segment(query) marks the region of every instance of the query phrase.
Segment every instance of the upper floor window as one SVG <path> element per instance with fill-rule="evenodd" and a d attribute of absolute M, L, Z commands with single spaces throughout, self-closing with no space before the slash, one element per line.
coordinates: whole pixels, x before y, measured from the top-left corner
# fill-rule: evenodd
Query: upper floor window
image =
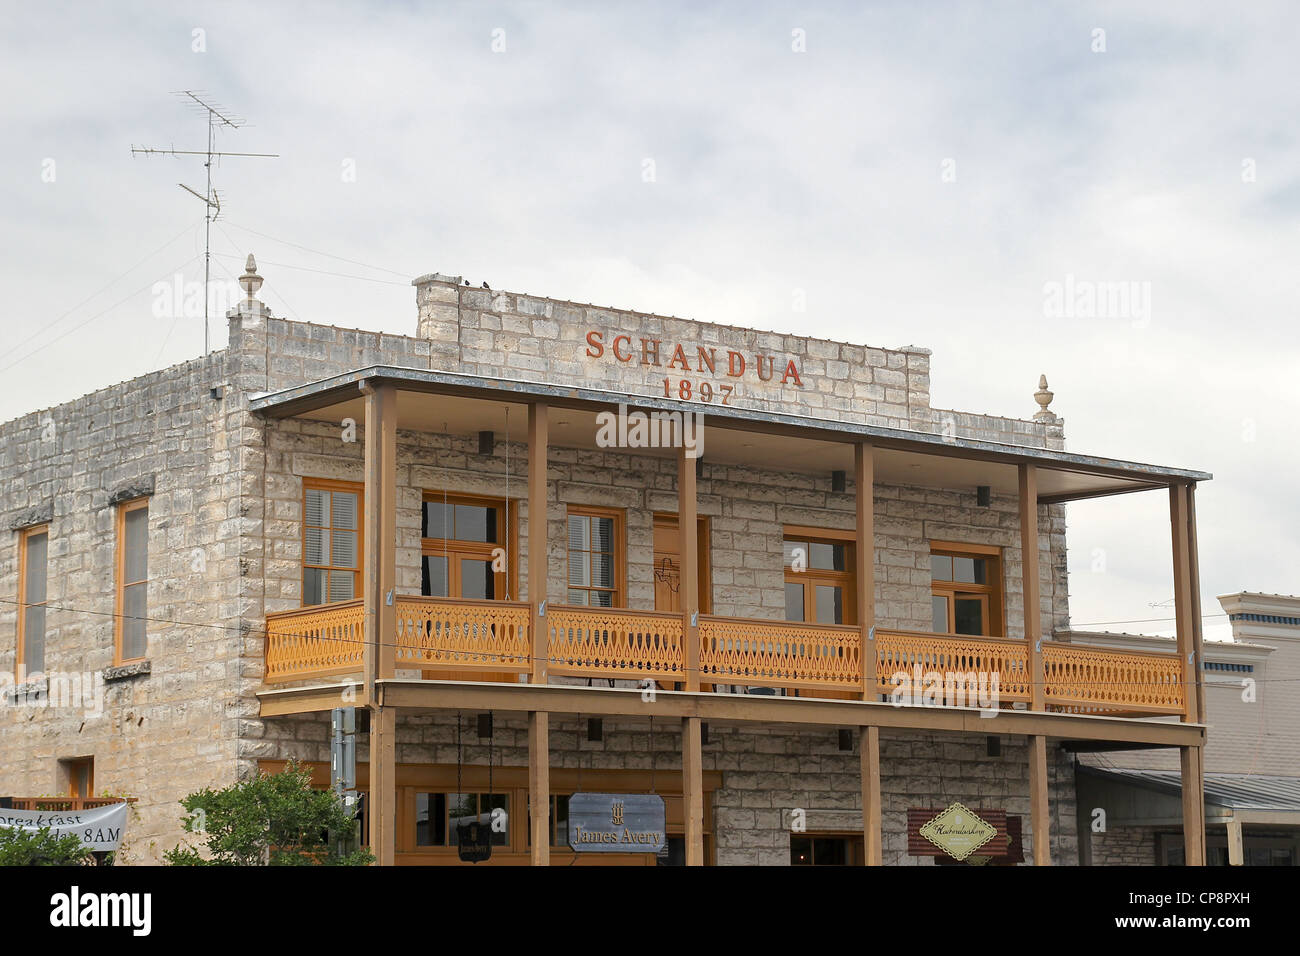
<path fill-rule="evenodd" d="M 850 535 L 841 538 L 828 531 L 819 539 L 803 529 L 787 528 L 784 546 L 786 620 L 808 623 L 837 624 L 853 624 L 856 618 L 856 596 L 854 586 L 854 546 Z"/>
<path fill-rule="evenodd" d="M 506 598 L 510 589 L 507 579 L 511 574 L 513 543 L 506 543 L 507 514 L 508 504 L 503 500 L 450 495 L 442 492 L 425 492 L 422 513 L 422 595 L 487 600 Z"/>
<path fill-rule="evenodd" d="M 148 498 L 140 498 L 119 504 L 117 511 L 117 524 L 116 663 L 143 659 L 147 654 L 148 523 Z"/>
<path fill-rule="evenodd" d="M 1000 548 L 943 542 L 932 542 L 931 552 L 932 604 L 932 632 L 942 634 L 1001 636 L 1003 629 L 1003 608 Z"/>
<path fill-rule="evenodd" d="M 567 600 L 569 604 L 599 607 L 624 607 L 623 564 L 623 513 L 614 509 L 571 506 L 568 512 L 568 579 Z"/>
<path fill-rule="evenodd" d="M 19 586 L 17 659 L 16 670 L 20 680 L 28 674 L 43 673 L 45 666 L 44 662 L 47 594 L 48 524 L 25 529 L 20 533 L 19 548 Z"/>
<path fill-rule="evenodd" d="M 362 486 L 358 484 L 317 480 L 304 480 L 303 533 L 303 581 L 302 602 L 304 606 L 351 600 L 360 594 L 361 554 L 361 524 Z"/>

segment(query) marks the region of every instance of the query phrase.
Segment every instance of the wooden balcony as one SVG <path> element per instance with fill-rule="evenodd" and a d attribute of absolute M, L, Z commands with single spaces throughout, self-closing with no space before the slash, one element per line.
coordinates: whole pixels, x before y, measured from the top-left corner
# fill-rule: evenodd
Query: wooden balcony
<path fill-rule="evenodd" d="M 802 696 L 843 697 L 862 692 L 864 671 L 860 629 L 852 627 L 701 615 L 698 622 L 700 682 L 714 688 L 771 688 Z M 396 598 L 396 667 L 462 674 L 466 680 L 481 680 L 485 674 L 529 674 L 533 649 L 531 608 L 527 603 L 404 596 Z M 654 681 L 668 687 L 687 680 L 686 627 L 682 614 L 554 605 L 547 612 L 546 670 L 553 676 Z M 1115 716 L 1182 715 L 1186 709 L 1183 665 L 1178 656 L 1044 641 L 1040 680 L 1047 710 Z M 876 692 L 890 696 L 907 680 L 938 674 L 965 684 L 973 707 L 992 698 L 996 707 L 1029 703 L 1033 693 L 1030 646 L 1020 639 L 947 635 L 877 629 L 868 654 Z M 361 673 L 364 647 L 364 613 L 361 601 L 350 601 L 267 615 L 266 683 L 275 684 Z M 962 703 L 941 697 L 939 704 Z"/>

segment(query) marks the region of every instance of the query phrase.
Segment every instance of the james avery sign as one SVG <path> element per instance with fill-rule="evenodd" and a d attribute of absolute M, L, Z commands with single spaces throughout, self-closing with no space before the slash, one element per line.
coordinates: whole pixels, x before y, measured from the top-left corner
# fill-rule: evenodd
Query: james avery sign
<path fill-rule="evenodd" d="M 657 794 L 623 794 L 577 793 L 571 796 L 568 804 L 569 844 L 575 852 L 600 852 L 615 853 L 644 852 L 657 853 L 666 846 L 664 802 Z"/>
<path fill-rule="evenodd" d="M 120 803 L 94 809 L 69 811 L 55 810 L 0 810 L 0 827 L 28 830 L 32 833 L 48 826 L 55 835 L 75 834 L 89 851 L 116 851 L 120 845 L 127 817 L 128 803 Z"/>

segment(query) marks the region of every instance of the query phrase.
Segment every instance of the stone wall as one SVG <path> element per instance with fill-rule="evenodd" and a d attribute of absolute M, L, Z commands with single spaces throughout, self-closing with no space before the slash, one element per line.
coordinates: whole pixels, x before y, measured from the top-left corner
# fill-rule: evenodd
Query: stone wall
<path fill-rule="evenodd" d="M 1105 833 L 1090 833 L 1092 861 L 1093 866 L 1152 866 L 1158 864 L 1156 829 L 1149 827 L 1125 826 L 1109 828 Z"/>

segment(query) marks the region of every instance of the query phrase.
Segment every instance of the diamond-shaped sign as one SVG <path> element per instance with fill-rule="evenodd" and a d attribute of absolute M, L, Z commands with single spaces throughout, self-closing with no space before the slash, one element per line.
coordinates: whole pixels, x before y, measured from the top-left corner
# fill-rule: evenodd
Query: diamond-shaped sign
<path fill-rule="evenodd" d="M 921 827 L 918 833 L 957 860 L 964 860 L 996 835 L 997 829 L 980 818 L 972 811 L 960 803 L 953 803 Z"/>

